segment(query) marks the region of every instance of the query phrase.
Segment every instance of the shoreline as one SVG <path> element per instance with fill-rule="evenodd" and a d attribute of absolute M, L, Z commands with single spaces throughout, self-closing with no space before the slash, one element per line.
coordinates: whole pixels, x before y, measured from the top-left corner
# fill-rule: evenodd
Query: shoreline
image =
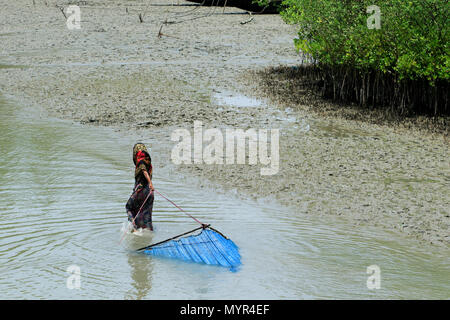
<path fill-rule="evenodd" d="M 450 134 L 450 128 L 449 124 L 450 116 L 444 115 L 435 116 L 418 114 L 407 116 L 396 114 L 384 107 L 378 107 L 374 109 L 364 108 L 359 106 L 355 103 L 349 103 L 339 102 L 324 98 L 317 92 L 309 87 L 310 80 L 303 75 L 299 75 L 289 69 L 295 69 L 295 66 L 279 65 L 281 66 L 255 70 L 251 72 L 251 76 L 254 80 L 255 84 L 254 90 L 260 95 L 270 100 L 272 104 L 277 105 L 281 108 L 286 105 L 290 105 L 297 109 L 304 109 L 318 117 L 327 118 L 331 119 L 336 118 L 387 127 L 394 129 L 405 130 L 439 138 L 444 138 L 448 143 L 448 138 Z M 246 76 L 246 81 L 250 84 L 250 76 Z"/>
<path fill-rule="evenodd" d="M 180 166 L 178 171 L 189 173 L 221 186 L 225 191 L 234 189 L 250 197 L 273 199 L 283 205 L 294 207 L 300 211 L 323 218 L 340 216 L 358 225 L 362 224 L 400 231 L 409 237 L 440 246 L 449 247 L 449 190 L 448 141 L 437 139 L 418 130 L 364 122 L 317 114 L 290 101 L 264 101 L 263 89 L 253 74 L 268 67 L 299 62 L 292 42 L 296 29 L 287 25 L 276 15 L 257 16 L 250 24 L 242 25 L 243 16 L 238 14 L 218 15 L 196 20 L 177 26 L 166 25 L 163 31 L 172 37 L 157 38 L 159 23 L 167 12 L 166 7 L 155 7 L 147 13 L 146 23 L 139 23 L 136 14 L 126 13 L 125 8 L 138 4 L 133 1 L 87 2 L 87 7 L 104 6 L 108 8 L 107 15 L 99 15 L 97 10 L 82 9 L 85 23 L 79 32 L 67 30 L 61 12 L 55 7 L 32 4 L 24 0 L 6 4 L 3 13 L 6 18 L 2 25 L 2 40 L 5 44 L 0 59 L 1 64 L 0 91 L 43 106 L 49 115 L 91 125 L 120 126 L 131 131 L 159 129 L 168 133 L 179 127 L 191 129 L 195 120 L 201 120 L 207 128 L 279 128 L 282 133 L 280 137 L 280 173 L 265 178 L 259 175 L 259 166 Z M 218 103 L 217 95 L 244 95 L 261 101 L 258 106 L 235 106 Z M 163 147 L 162 161 L 168 161 L 173 142 Z M 8 68 L 7 65 L 24 65 L 26 68 Z M 198 13 L 207 12 L 208 8 L 199 8 Z M 234 8 L 226 8 L 231 12 L 242 12 Z M 304 124 L 309 126 L 309 130 L 302 130 Z M 187 8 L 175 8 L 181 12 Z"/>

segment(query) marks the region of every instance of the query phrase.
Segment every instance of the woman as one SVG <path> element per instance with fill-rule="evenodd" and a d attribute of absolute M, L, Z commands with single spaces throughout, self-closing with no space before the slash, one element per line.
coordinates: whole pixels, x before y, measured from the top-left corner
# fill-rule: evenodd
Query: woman
<path fill-rule="evenodd" d="M 141 143 L 136 143 L 133 148 L 133 159 L 135 166 L 135 186 L 133 192 L 126 205 L 126 208 L 129 222 L 134 220 L 133 225 L 135 229 L 142 228 L 146 228 L 153 231 L 152 220 L 152 212 L 154 197 L 153 193 L 154 189 L 152 182 L 152 169 L 151 158 L 145 145 Z"/>

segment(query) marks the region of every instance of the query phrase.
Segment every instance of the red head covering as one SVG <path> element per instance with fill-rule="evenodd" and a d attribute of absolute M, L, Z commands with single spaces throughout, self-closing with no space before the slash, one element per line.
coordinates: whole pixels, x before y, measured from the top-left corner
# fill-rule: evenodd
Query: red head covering
<path fill-rule="evenodd" d="M 136 155 L 136 164 L 139 164 L 140 161 L 145 159 L 147 156 L 148 155 L 144 152 L 140 150 Z"/>

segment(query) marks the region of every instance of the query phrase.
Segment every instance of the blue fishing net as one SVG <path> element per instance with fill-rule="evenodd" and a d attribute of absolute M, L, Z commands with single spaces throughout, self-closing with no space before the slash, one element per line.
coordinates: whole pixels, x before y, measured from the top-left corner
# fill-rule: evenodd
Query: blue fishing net
<path fill-rule="evenodd" d="M 241 265 L 239 249 L 235 243 L 221 234 L 220 232 L 211 228 L 204 228 L 199 234 L 182 237 L 178 239 L 170 239 L 138 250 L 143 252 L 148 255 L 172 258 L 211 265 L 217 265 L 230 268 L 231 271 L 236 271 L 237 267 Z"/>

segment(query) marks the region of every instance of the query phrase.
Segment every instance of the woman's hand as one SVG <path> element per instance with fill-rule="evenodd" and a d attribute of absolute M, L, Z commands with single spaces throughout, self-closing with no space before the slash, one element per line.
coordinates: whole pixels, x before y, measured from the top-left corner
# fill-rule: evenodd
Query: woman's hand
<path fill-rule="evenodd" d="M 144 171 L 144 175 L 148 182 L 149 187 L 153 192 L 154 190 L 154 189 L 149 173 L 146 171 Z"/>

